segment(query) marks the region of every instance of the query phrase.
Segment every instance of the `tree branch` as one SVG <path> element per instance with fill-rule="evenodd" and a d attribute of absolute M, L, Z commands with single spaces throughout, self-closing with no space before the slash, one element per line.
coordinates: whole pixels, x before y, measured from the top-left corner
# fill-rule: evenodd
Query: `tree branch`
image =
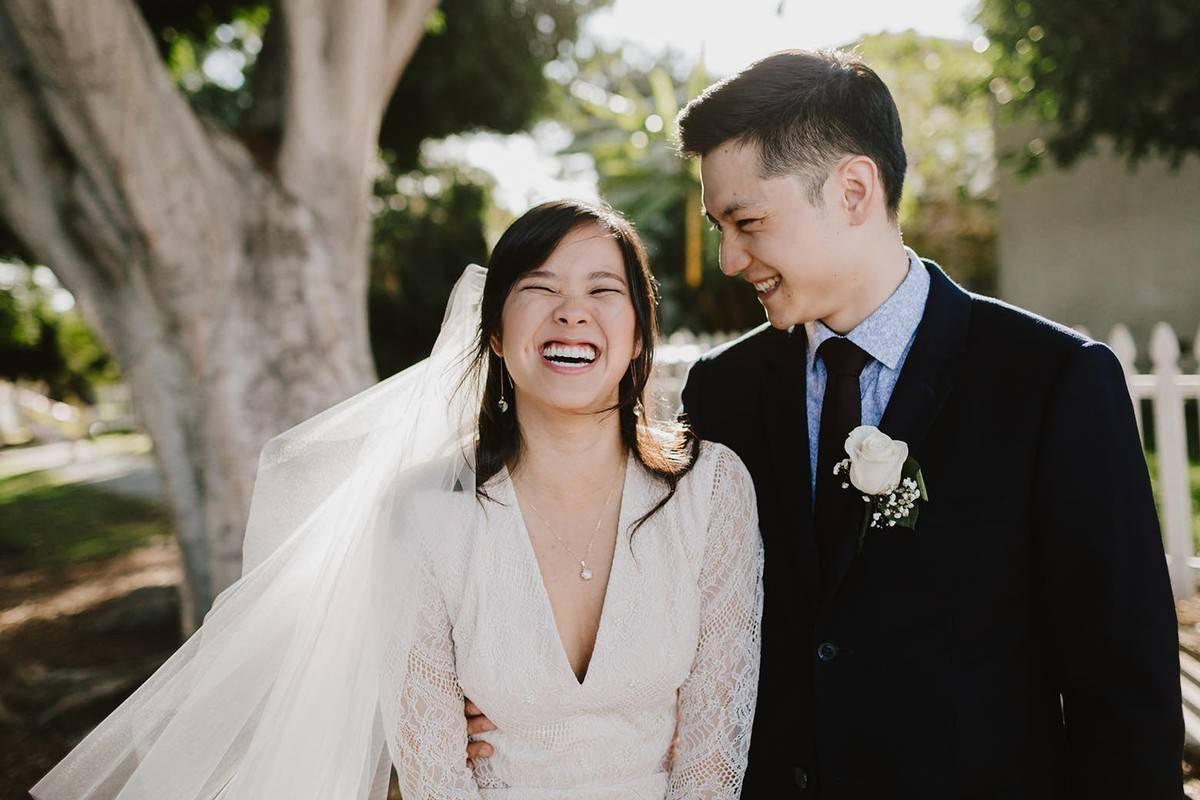
<path fill-rule="evenodd" d="M 408 61 L 424 30 L 424 21 L 438 0 L 347 0 L 338 4 L 321 0 L 280 0 L 286 28 L 288 71 L 286 120 L 279 173 L 286 187 L 297 195 L 311 197 L 353 177 L 341 196 L 327 198 L 330 206 L 361 205 L 361 193 L 368 184 L 366 171 L 375 150 L 382 113 L 403 65 Z"/>
<path fill-rule="evenodd" d="M 0 0 L 27 62 L 38 107 L 59 138 L 79 174 L 73 184 L 94 193 L 90 203 L 110 222 L 122 256 L 118 264 L 131 265 L 153 263 L 152 253 L 169 237 L 173 246 L 180 246 L 180 233 L 203 251 L 202 233 L 177 230 L 181 212 L 202 220 L 214 215 L 206 193 L 188 191 L 189 186 L 214 183 L 216 153 L 208 133 L 169 78 L 142 18 L 131 0 Z M 225 215 L 236 196 L 223 198 Z"/>
<path fill-rule="evenodd" d="M 381 107 L 386 108 L 401 74 L 411 59 L 425 32 L 426 21 L 433 10 L 438 4 L 438 0 L 430 2 L 414 2 L 414 0 L 389 0 L 387 35 L 390 51 L 390 60 L 385 66 L 382 82 L 378 89 Z"/>
<path fill-rule="evenodd" d="M 63 228 L 62 202 L 70 193 L 70 159 L 56 133 L 39 109 L 28 79 L 29 65 L 25 62 L 10 19 L 4 8 L 0 6 L 0 106 L 5 110 L 0 116 L 0 214 L 27 250 L 52 263 L 60 280 L 79 300 L 83 311 L 105 308 L 98 300 L 106 289 L 118 276 L 92 269 L 70 232 Z M 106 341 L 112 342 L 113 326 L 97 312 L 89 315 L 88 321 Z M 95 232 L 102 236 L 107 232 L 99 223 Z"/>

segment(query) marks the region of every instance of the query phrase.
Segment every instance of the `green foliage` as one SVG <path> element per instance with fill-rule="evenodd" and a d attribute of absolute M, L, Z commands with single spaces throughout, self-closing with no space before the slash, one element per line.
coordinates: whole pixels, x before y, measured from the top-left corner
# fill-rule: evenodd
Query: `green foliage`
<path fill-rule="evenodd" d="M 243 17 L 268 13 L 269 3 L 243 0 L 134 0 L 149 28 L 160 35 L 159 45 L 161 53 L 165 58 L 176 36 L 207 39 L 218 25 Z"/>
<path fill-rule="evenodd" d="M 1109 139 L 1131 165 L 1148 156 L 1159 153 L 1177 166 L 1187 154 L 1200 154 L 1200 72 L 1196 66 L 1194 44 L 1200 34 L 1200 5 L 1193 0 L 1146 0 L 1134 3 L 1117 0 L 983 0 L 979 16 L 987 37 L 994 71 L 988 86 L 996 101 L 1008 111 L 1008 118 L 1031 117 L 1050 123 L 1045 139 L 1032 139 L 1023 153 L 1011 154 L 1025 171 L 1033 170 L 1046 152 L 1064 167 L 1092 151 L 1099 138 Z"/>
<path fill-rule="evenodd" d="M 242 114 L 253 102 L 252 88 L 253 74 L 271 12 L 265 5 L 234 7 L 228 21 L 209 25 L 201 31 L 183 31 L 168 27 L 159 32 L 160 41 L 166 46 L 164 57 L 168 72 L 188 98 L 195 110 L 231 130 L 238 128 Z"/>
<path fill-rule="evenodd" d="M 490 186 L 482 175 L 450 168 L 417 171 L 396 175 L 394 157 L 385 152 L 372 203 L 374 222 L 369 299 L 369 323 L 372 349 L 380 378 L 396 373 L 427 355 L 435 340 L 452 286 L 468 263 L 486 264 L 487 250 L 483 227 L 484 212 L 490 201 Z"/>
<path fill-rule="evenodd" d="M 562 53 L 570 53 L 584 16 L 612 0 L 443 0 L 434 28 L 428 32 L 401 77 L 383 121 L 380 143 L 395 153 L 397 167 L 405 171 L 417 166 L 419 146 L 423 140 L 483 128 L 509 134 L 522 129 L 537 115 L 549 109 L 544 67 Z"/>
<path fill-rule="evenodd" d="M 118 376 L 116 365 L 72 306 L 59 310 L 69 298 L 46 267 L 30 268 L 20 264 L 0 264 L 0 378 L 40 380 L 48 383 L 50 396 L 58 399 L 79 398 L 89 402 L 92 398 L 92 384 L 115 381 Z"/>

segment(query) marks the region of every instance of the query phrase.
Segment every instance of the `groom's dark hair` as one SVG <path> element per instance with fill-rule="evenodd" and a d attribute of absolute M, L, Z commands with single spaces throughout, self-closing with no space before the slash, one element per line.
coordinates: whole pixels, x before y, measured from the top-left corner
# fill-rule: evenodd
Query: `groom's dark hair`
<path fill-rule="evenodd" d="M 733 76 L 713 84 L 684 108 L 677 120 L 680 153 L 687 157 L 699 157 L 730 140 L 756 144 L 760 153 L 760 174 L 765 178 L 797 173 L 808 180 L 810 201 L 819 204 L 823 185 L 835 161 L 849 154 L 868 156 L 876 165 L 883 184 L 889 218 L 896 219 L 906 167 L 899 113 L 889 90 L 876 73 L 855 55 L 840 51 L 780 51 L 755 62 Z"/>

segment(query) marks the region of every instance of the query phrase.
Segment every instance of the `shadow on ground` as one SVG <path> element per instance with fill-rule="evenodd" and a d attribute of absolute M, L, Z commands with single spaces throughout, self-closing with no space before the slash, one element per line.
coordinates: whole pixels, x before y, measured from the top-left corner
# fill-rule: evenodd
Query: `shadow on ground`
<path fill-rule="evenodd" d="M 159 666 L 181 644 L 177 586 L 180 573 L 176 548 L 170 542 L 161 542 L 114 557 L 58 569 L 36 569 L 0 574 L 0 771 L 0 798 L 23 798 L 32 785 Z"/>

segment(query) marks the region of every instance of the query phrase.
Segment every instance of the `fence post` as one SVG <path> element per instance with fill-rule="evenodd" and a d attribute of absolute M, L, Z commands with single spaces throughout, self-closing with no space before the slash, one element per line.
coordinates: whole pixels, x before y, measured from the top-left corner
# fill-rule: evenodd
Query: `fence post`
<path fill-rule="evenodd" d="M 1168 324 L 1161 322 L 1154 326 L 1151 338 L 1151 355 L 1155 380 L 1154 395 L 1155 440 L 1166 547 L 1170 557 L 1170 572 L 1173 591 L 1177 599 L 1191 598 L 1195 592 L 1195 577 L 1190 561 L 1194 554 L 1183 398 L 1179 383 L 1180 372 L 1179 365 L 1180 348 L 1177 336 Z"/>

